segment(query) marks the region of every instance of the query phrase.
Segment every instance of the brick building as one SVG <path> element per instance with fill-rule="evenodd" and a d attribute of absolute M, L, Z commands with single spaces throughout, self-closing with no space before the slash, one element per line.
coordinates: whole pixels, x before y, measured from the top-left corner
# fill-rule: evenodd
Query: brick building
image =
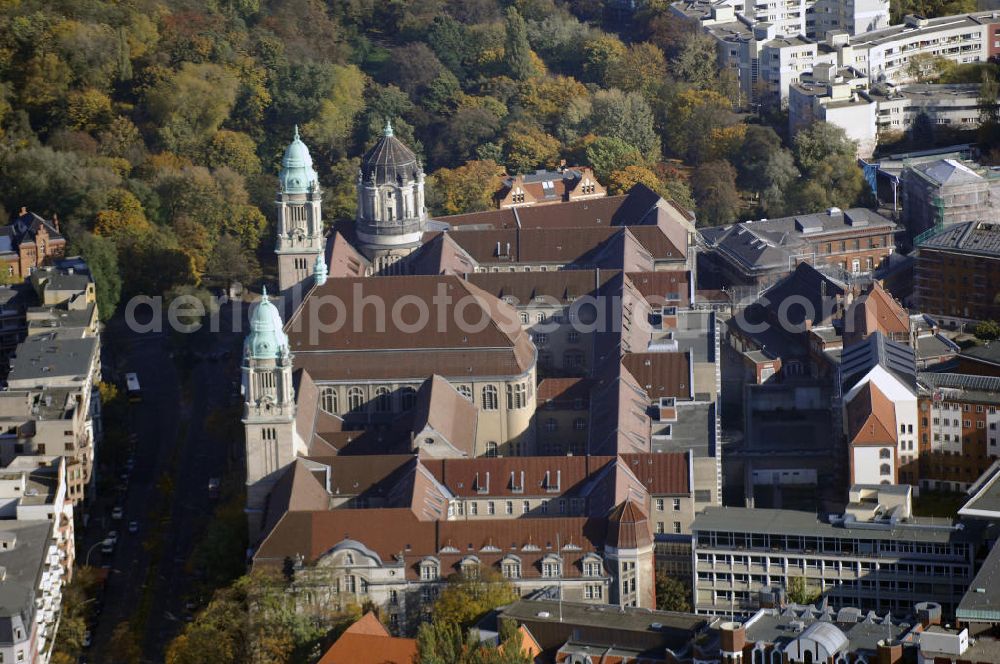
<path fill-rule="evenodd" d="M 494 201 L 498 209 L 546 205 L 556 203 L 594 199 L 608 196 L 605 187 L 598 182 L 590 167 L 570 167 L 562 166 L 556 171 L 537 170 L 533 173 L 505 177 L 501 188 L 494 194 Z"/>
<path fill-rule="evenodd" d="M 708 248 L 704 268 L 717 274 L 723 283 L 734 286 L 751 285 L 759 288 L 769 286 L 793 271 L 799 263 L 808 263 L 816 267 L 829 266 L 849 274 L 867 274 L 878 268 L 894 251 L 896 224 L 870 210 L 859 208 L 843 211 L 838 208 L 831 208 L 825 212 L 773 219 L 743 222 L 731 226 L 701 229 Z"/>
<path fill-rule="evenodd" d="M 48 221 L 22 207 L 19 214 L 8 226 L 0 228 L 0 269 L 8 281 L 18 282 L 26 278 L 36 269 L 51 263 L 64 255 L 66 240 L 60 233 L 58 219 L 54 217 L 52 221 Z"/>
<path fill-rule="evenodd" d="M 1000 223 L 988 221 L 969 221 L 948 226 L 919 242 L 915 267 L 914 292 L 915 306 L 941 324 L 953 327 L 981 320 L 1000 320 Z"/>

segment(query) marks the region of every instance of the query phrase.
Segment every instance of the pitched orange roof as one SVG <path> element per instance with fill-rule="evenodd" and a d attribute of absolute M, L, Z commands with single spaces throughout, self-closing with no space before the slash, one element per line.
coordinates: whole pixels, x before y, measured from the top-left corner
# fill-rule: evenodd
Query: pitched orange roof
<path fill-rule="evenodd" d="M 869 380 L 847 405 L 848 435 L 851 445 L 895 445 L 895 412 L 893 403 L 873 384 Z"/>
<path fill-rule="evenodd" d="M 367 612 L 367 613 L 345 630 L 344 634 L 361 634 L 375 636 L 391 637 L 391 635 L 384 625 L 383 625 L 372 611 Z"/>
<path fill-rule="evenodd" d="M 412 664 L 417 653 L 417 643 L 415 639 L 365 634 L 351 633 L 349 629 L 331 646 L 317 664 Z"/>
<path fill-rule="evenodd" d="M 877 331 L 889 336 L 908 334 L 910 328 L 908 312 L 876 281 L 869 291 L 855 302 L 846 321 L 850 327 L 844 334 L 845 342 L 849 344 L 866 338 Z"/>

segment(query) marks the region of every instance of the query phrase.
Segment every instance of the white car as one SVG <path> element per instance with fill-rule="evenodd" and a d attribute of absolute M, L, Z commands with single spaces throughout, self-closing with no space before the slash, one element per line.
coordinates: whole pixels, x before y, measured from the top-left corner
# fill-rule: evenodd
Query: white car
<path fill-rule="evenodd" d="M 82 640 L 82 645 L 85 649 L 91 647 L 92 643 L 92 634 L 90 630 L 85 630 Z"/>
<path fill-rule="evenodd" d="M 139 529 L 139 525 L 137 521 L 133 520 L 128 523 L 128 531 L 131 535 L 137 533 Z"/>
<path fill-rule="evenodd" d="M 107 533 L 106 540 L 112 542 L 112 544 L 117 544 L 118 538 L 119 540 L 119 535 L 117 530 L 112 530 Z"/>
<path fill-rule="evenodd" d="M 123 507 L 117 506 L 112 509 L 111 518 L 114 520 L 120 520 L 124 517 L 124 512 Z"/>

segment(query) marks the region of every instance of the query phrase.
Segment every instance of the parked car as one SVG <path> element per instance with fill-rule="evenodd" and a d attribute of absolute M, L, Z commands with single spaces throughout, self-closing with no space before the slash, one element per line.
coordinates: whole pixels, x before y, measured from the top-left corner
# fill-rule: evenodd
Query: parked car
<path fill-rule="evenodd" d="M 85 630 L 82 640 L 82 645 L 85 649 L 91 647 L 92 643 L 92 632 L 89 630 Z"/>
<path fill-rule="evenodd" d="M 109 539 L 105 539 L 102 543 L 101 550 L 102 554 L 109 555 L 113 554 L 115 542 Z"/>
<path fill-rule="evenodd" d="M 124 510 L 122 506 L 117 506 L 112 509 L 111 518 L 114 520 L 121 520 L 124 515 Z"/>
<path fill-rule="evenodd" d="M 209 479 L 208 484 L 208 493 L 210 498 L 215 499 L 219 497 L 220 488 L 221 484 L 221 479 L 213 477 Z"/>
<path fill-rule="evenodd" d="M 134 534 L 138 532 L 139 528 L 139 523 L 135 520 L 131 520 L 128 525 L 128 531 L 130 534 Z"/>
<path fill-rule="evenodd" d="M 107 533 L 106 541 L 110 541 L 114 544 L 117 544 L 118 538 L 119 540 L 119 535 L 117 530 L 112 530 Z"/>

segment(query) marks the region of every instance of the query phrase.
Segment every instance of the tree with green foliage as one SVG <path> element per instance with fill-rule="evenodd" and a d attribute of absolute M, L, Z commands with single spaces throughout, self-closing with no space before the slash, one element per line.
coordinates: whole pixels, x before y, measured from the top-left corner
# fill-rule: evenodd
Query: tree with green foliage
<path fill-rule="evenodd" d="M 472 626 L 491 610 L 515 601 L 518 595 L 512 584 L 495 571 L 487 569 L 476 569 L 475 572 L 453 574 L 435 602 L 432 611 L 432 615 L 435 622 L 454 624 L 464 630 Z"/>
<path fill-rule="evenodd" d="M 1000 338 L 1000 323 L 994 320 L 987 320 L 978 323 L 974 329 L 974 335 L 979 339 L 985 341 L 994 341 Z"/>
<path fill-rule="evenodd" d="M 657 572 L 655 578 L 656 609 L 664 611 L 691 612 L 690 600 L 691 594 L 689 587 L 682 581 L 663 572 Z"/>
<path fill-rule="evenodd" d="M 864 179 L 856 157 L 857 143 L 848 138 L 842 128 L 826 122 L 818 122 L 796 134 L 794 142 L 796 160 L 806 180 L 793 191 L 791 206 L 799 212 L 812 212 L 832 207 L 849 208 L 855 205 L 863 191 Z"/>
<path fill-rule="evenodd" d="M 85 260 L 95 283 L 97 308 L 101 321 L 108 321 L 116 311 L 121 296 L 122 282 L 118 262 L 117 247 L 112 240 L 88 233 L 84 233 L 73 239 L 72 253 L 79 253 Z"/>
<path fill-rule="evenodd" d="M 590 121 L 592 132 L 599 136 L 605 136 L 619 139 L 638 149 L 645 158 L 654 161 L 660 157 L 660 141 L 654 126 L 654 118 L 652 110 L 641 94 L 635 92 L 625 93 L 616 89 L 598 91 L 593 97 Z"/>
<path fill-rule="evenodd" d="M 511 621 L 501 621 L 500 630 L 500 643 L 495 646 L 481 642 L 475 630 L 465 630 L 456 623 L 435 621 L 420 623 L 417 636 L 417 654 L 414 664 L 530 664 L 533 659 L 523 650 L 521 633 Z"/>
<path fill-rule="evenodd" d="M 700 32 L 688 32 L 682 39 L 679 52 L 671 63 L 671 70 L 677 78 L 701 90 L 705 90 L 713 88 L 718 75 L 716 48 L 714 40 L 710 37 Z"/>
<path fill-rule="evenodd" d="M 238 79 L 230 69 L 217 64 L 185 62 L 179 69 L 150 91 L 147 101 L 149 112 L 159 126 L 160 139 L 168 150 L 187 156 L 194 155 L 208 143 L 228 116 L 235 103 L 238 84 Z"/>
<path fill-rule="evenodd" d="M 787 192 L 799 176 L 792 153 L 783 147 L 780 137 L 769 127 L 758 125 L 749 125 L 747 129 L 744 141 L 734 160 L 738 175 L 737 183 L 745 190 L 752 191 L 760 197 L 761 210 L 771 216 L 779 216 L 786 211 L 785 199 Z"/>
<path fill-rule="evenodd" d="M 810 605 L 817 601 L 822 594 L 808 583 L 805 577 L 799 576 L 789 578 L 786 593 L 788 601 L 800 605 Z"/>
<path fill-rule="evenodd" d="M 736 171 L 728 161 L 705 162 L 692 173 L 691 185 L 697 208 L 697 224 L 711 226 L 732 223 L 737 219 L 740 205 L 740 199 L 736 186 Z"/>
<path fill-rule="evenodd" d="M 516 80 L 524 80 L 539 74 L 532 58 L 532 52 L 528 41 L 526 24 L 523 18 L 514 6 L 509 6 L 506 13 L 505 31 L 506 35 L 504 53 L 504 65 L 507 73 Z"/>
<path fill-rule="evenodd" d="M 452 215 L 487 210 L 493 206 L 493 196 L 500 188 L 503 169 L 496 162 L 489 160 L 473 160 L 453 169 L 443 168 L 436 171 L 429 176 L 427 184 L 428 205 L 435 214 Z"/>
<path fill-rule="evenodd" d="M 978 104 L 979 108 L 979 123 L 978 136 L 984 153 L 990 153 L 1000 145 L 1000 102 L 1000 81 L 995 73 L 985 69 L 981 72 L 981 81 Z"/>
<path fill-rule="evenodd" d="M 259 571 L 237 579 L 232 585 L 217 590 L 206 607 L 197 613 L 193 622 L 187 624 L 182 633 L 169 642 L 165 658 L 166 664 L 196 664 L 209 661 L 215 664 L 239 664 L 247 662 L 267 662 L 271 664 L 289 664 L 293 662 L 314 661 L 319 653 L 319 646 L 327 631 L 354 621 L 361 615 L 357 606 L 341 612 L 324 607 L 311 606 L 309 610 L 297 610 L 287 581 L 278 573 Z"/>
<path fill-rule="evenodd" d="M 618 138 L 599 137 L 588 146 L 585 151 L 587 163 L 592 167 L 599 181 L 608 182 L 613 172 L 620 172 L 632 166 L 645 166 L 645 160 L 641 152 L 633 146 Z"/>

